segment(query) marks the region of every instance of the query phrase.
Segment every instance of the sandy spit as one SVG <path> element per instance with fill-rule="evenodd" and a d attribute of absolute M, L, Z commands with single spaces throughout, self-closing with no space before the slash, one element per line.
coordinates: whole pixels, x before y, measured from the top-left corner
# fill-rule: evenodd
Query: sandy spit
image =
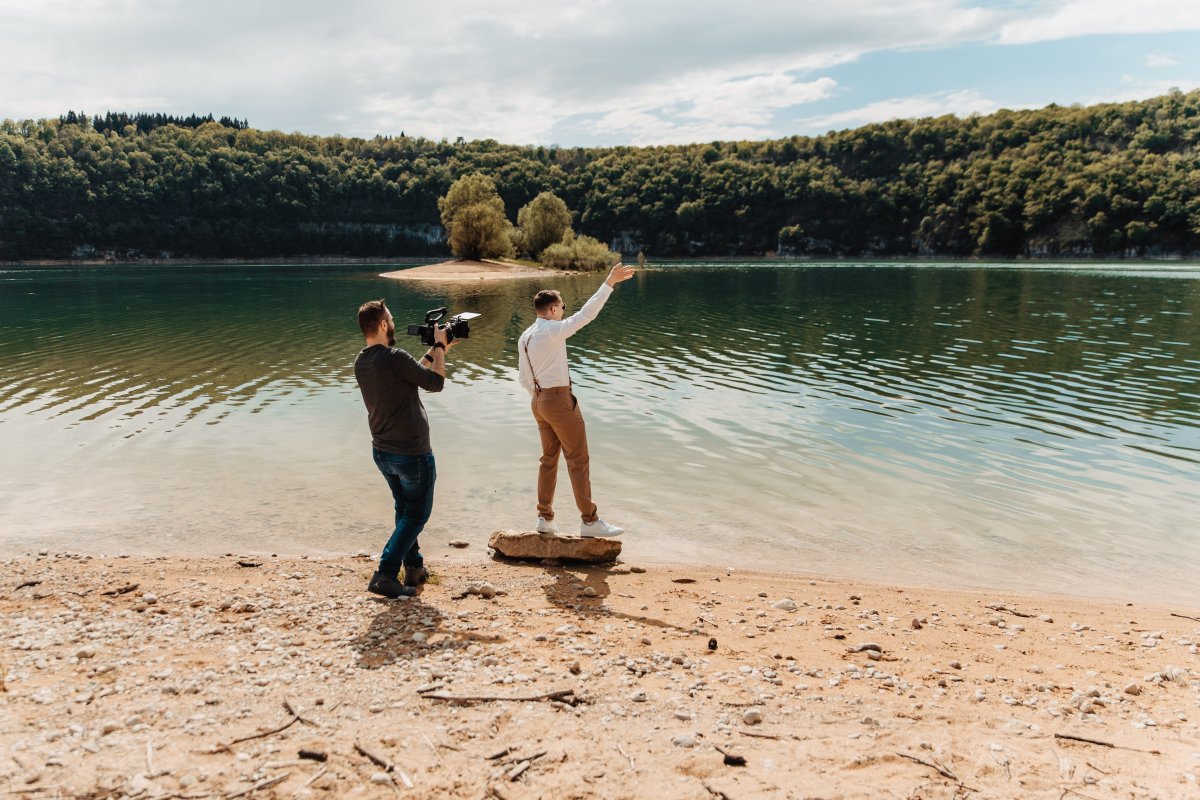
<path fill-rule="evenodd" d="M 450 260 L 439 263 L 383 273 L 380 277 L 403 280 L 440 281 L 454 282 L 539 277 L 559 277 L 589 273 L 551 270 L 498 261 Z"/>
<path fill-rule="evenodd" d="M 13 797 L 165 798 L 735 798 L 1195 798 L 1200 770 L 1200 611 L 1044 596 L 1016 596 L 866 584 L 847 580 L 664 565 L 557 566 L 488 560 L 478 544 L 431 561 L 436 580 L 415 600 L 387 601 L 365 593 L 372 557 L 98 557 L 48 553 L 4 561 L 0 579 L 0 790 Z"/>

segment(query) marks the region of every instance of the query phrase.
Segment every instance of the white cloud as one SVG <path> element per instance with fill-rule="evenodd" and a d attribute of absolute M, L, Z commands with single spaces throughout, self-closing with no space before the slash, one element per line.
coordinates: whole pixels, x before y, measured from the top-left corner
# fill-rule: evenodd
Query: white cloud
<path fill-rule="evenodd" d="M 896 119 L 905 119 L 940 116 L 950 114 L 962 116 L 974 113 L 987 114 L 995 111 L 1003 106 L 973 90 L 966 90 L 884 100 L 858 108 L 801 120 L 801 126 L 812 133 L 821 133 L 831 130 L 837 130 Z"/>
<path fill-rule="evenodd" d="M 494 138 L 513 143 L 547 143 L 565 134 L 596 141 L 649 143 L 782 136 L 779 120 L 803 117 L 805 104 L 830 100 L 836 84 L 826 71 L 879 51 L 926 50 L 984 43 L 1018 43 L 1104 32 L 1200 28 L 1200 3 L 1143 0 L 1137 4 L 1107 0 L 1014 0 L 1006 6 L 987 0 L 841 0 L 756 0 L 736 6 L 715 0 L 516 0 L 503 4 L 481 0 L 204 0 L 0 0 L 0 117 L 54 117 L 68 109 L 216 113 L 248 118 L 255 126 L 320 134 L 407 133 L 435 138 Z M 988 110 L 996 105 L 973 92 L 946 92 L 892 100 L 819 118 L 830 127 L 889 117 Z M 838 92 L 864 89 L 862 84 L 837 86 Z"/>
<path fill-rule="evenodd" d="M 1147 55 L 1144 62 L 1147 67 L 1156 68 L 1177 66 L 1180 62 L 1173 54 L 1167 53 Z"/>
<path fill-rule="evenodd" d="M 1200 30 L 1200 4 L 1186 0 L 1073 0 L 1062 4 L 1054 3 L 1053 9 L 1043 12 L 1034 7 L 1032 13 L 1020 15 L 1002 26 L 997 40 L 1002 44 L 1023 44 L 1072 38 L 1089 35 L 1162 33 Z"/>

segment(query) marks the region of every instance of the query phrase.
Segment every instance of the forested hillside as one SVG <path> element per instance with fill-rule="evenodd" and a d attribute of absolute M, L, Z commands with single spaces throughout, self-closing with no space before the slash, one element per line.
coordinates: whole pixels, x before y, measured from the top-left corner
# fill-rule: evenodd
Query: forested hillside
<path fill-rule="evenodd" d="M 859 255 L 1102 256 L 1200 253 L 1200 90 L 1137 102 L 888 122 L 817 137 L 656 147 L 569 148 L 502 145 L 494 141 L 433 141 L 401 135 L 365 139 L 257 131 L 238 119 L 109 114 L 103 118 L 71 113 L 57 120 L 0 122 L 0 260 L 82 257 L 252 257 L 308 255 L 390 256 L 447 253 L 436 201 L 457 177 L 479 171 L 494 178 L 510 217 L 541 191 L 553 191 L 575 212 L 575 228 L 629 253 L 642 249 L 653 257 L 743 255 L 855 256 Z"/>

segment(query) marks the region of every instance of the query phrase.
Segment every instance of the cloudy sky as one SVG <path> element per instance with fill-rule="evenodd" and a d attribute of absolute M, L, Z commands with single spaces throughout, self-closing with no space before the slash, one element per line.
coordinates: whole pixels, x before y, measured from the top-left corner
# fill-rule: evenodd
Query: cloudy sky
<path fill-rule="evenodd" d="M 55 117 L 72 108 L 92 114 L 112 110 L 231 115 L 264 129 L 362 136 L 405 133 L 433 138 L 493 138 L 515 144 L 603 145 L 675 143 L 813 134 L 894 118 L 1142 98 L 1200 86 L 1200 2 L 1185 0 L 738 0 L 507 0 L 336 0 L 0 0 L 0 119 Z"/>

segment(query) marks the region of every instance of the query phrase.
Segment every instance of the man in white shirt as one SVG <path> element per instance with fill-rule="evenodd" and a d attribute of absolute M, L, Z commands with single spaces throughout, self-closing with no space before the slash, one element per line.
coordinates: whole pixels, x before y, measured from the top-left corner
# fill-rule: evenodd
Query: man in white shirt
<path fill-rule="evenodd" d="M 557 478 L 559 453 L 565 456 L 575 500 L 581 514 L 581 536 L 619 536 L 624 530 L 600 519 L 591 495 L 589 456 L 585 426 L 578 402 L 572 392 L 567 359 L 566 340 L 597 317 L 616 284 L 632 278 L 634 269 L 618 262 L 594 295 L 572 316 L 563 320 L 564 306 L 561 295 L 555 290 L 542 290 L 533 297 L 538 319 L 519 337 L 519 382 L 531 394 L 531 409 L 538 426 L 542 448 L 538 478 L 537 531 L 544 533 L 559 533 L 554 521 L 553 501 Z"/>

